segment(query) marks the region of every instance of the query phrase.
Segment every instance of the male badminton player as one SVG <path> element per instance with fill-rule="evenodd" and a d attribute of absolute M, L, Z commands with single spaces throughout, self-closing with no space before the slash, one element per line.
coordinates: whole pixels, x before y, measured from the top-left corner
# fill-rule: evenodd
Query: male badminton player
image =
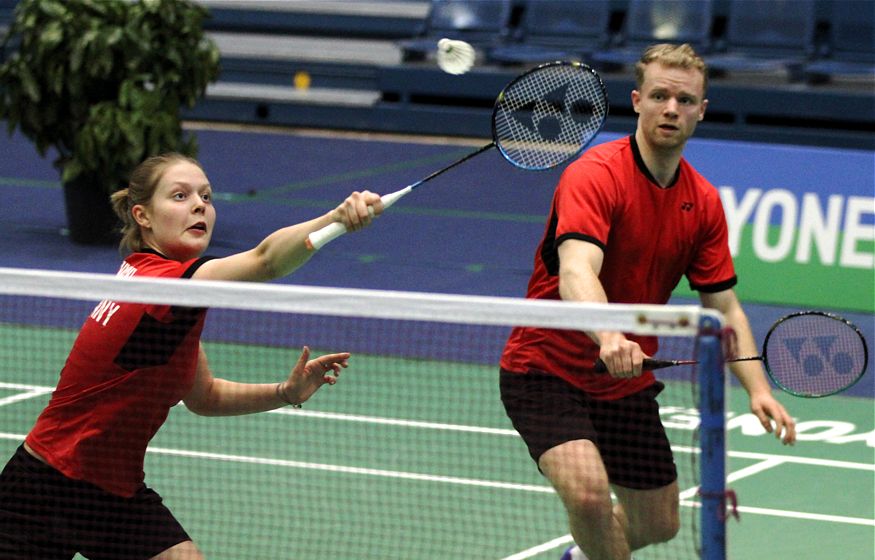
<path fill-rule="evenodd" d="M 683 158 L 683 149 L 707 109 L 705 64 L 689 45 L 659 44 L 645 50 L 635 69 L 636 85 L 630 96 L 638 119 L 635 134 L 591 148 L 565 170 L 557 186 L 544 236 L 537 250 L 527 298 L 664 305 L 683 275 L 699 294 L 703 306 L 720 310 L 737 334 L 740 355 L 757 354 L 756 346 L 745 314 L 733 289 L 737 281 L 727 241 L 727 226 L 717 190 Z M 651 372 L 642 370 L 642 360 L 656 351 L 655 339 L 628 337 L 619 332 L 578 332 L 532 328 L 514 328 L 501 358 L 500 392 L 507 412 L 542 473 L 550 480 L 567 510 L 571 533 L 580 550 L 575 557 L 593 560 L 628 560 L 632 550 L 673 538 L 679 530 L 679 492 L 673 456 L 658 413 L 657 395 L 663 387 Z M 774 397 L 759 362 L 733 363 L 732 370 L 748 393 L 751 409 L 765 428 L 790 445 L 795 440 L 794 420 Z M 593 362 L 601 357 L 610 375 L 593 372 Z M 611 489 L 618 498 L 612 504 Z"/>
<path fill-rule="evenodd" d="M 342 368 L 348 367 L 349 352 L 331 353 L 312 360 L 306 345 L 287 379 L 275 384 L 243 384 L 213 377 L 199 339 L 207 310 L 199 309 L 103 301 L 85 321 L 71 351 L 51 399 L 24 442 L 0 474 L 0 559 L 71 559 L 77 552 L 90 559 L 143 560 L 152 558 L 196 560 L 204 557 L 156 492 L 144 484 L 144 457 L 147 445 L 167 417 L 170 408 L 181 400 L 195 413 L 205 415 L 236 415 L 260 412 L 304 402 L 324 384 L 334 384 Z M 210 184 L 200 164 L 177 153 L 148 159 L 133 172 L 128 188 L 112 194 L 113 207 L 123 222 L 122 248 L 132 253 L 123 261 L 119 275 L 214 280 L 261 281 L 288 275 L 314 254 L 304 246 L 308 234 L 335 221 L 354 231 L 360 229 L 383 210 L 379 196 L 367 191 L 354 193 L 333 210 L 317 218 L 275 231 L 251 250 L 221 258 L 204 257 L 217 219 Z"/>

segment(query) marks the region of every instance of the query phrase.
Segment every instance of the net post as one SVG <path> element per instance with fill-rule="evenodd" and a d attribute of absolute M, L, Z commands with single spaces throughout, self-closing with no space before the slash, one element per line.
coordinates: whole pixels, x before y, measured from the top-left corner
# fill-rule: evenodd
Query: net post
<path fill-rule="evenodd" d="M 725 412 L 726 384 L 724 360 L 721 337 L 722 331 L 722 321 L 718 314 L 703 314 L 699 321 L 700 332 L 697 343 L 697 349 L 700 413 L 700 443 L 701 449 L 700 472 L 701 526 L 702 560 L 726 560 L 726 417 Z"/>

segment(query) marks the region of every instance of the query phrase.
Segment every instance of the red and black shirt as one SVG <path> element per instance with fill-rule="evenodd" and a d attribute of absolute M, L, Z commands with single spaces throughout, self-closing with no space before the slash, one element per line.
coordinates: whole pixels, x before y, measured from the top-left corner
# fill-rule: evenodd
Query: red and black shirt
<path fill-rule="evenodd" d="M 560 299 L 558 245 L 570 238 L 594 243 L 604 251 L 604 258 L 599 277 L 610 303 L 665 304 L 684 275 L 693 289 L 705 292 L 718 292 L 735 286 L 736 278 L 728 243 L 728 230 L 718 191 L 682 157 L 672 185 L 661 189 L 645 166 L 633 137 L 626 137 L 592 148 L 566 169 L 557 186 L 544 236 L 535 255 L 534 270 L 528 286 L 527 297 L 537 299 Z M 598 346 L 584 332 L 520 327 L 513 330 L 501 358 L 501 368 L 514 372 L 540 371 L 558 375 L 597 398 L 616 399 L 638 391 L 654 382 L 653 374 L 648 372 L 635 379 L 618 379 L 592 372 L 592 365 L 598 356 Z M 655 337 L 629 337 L 639 342 L 645 353 L 652 355 L 658 349 Z"/>
<path fill-rule="evenodd" d="M 29 446 L 45 458 L 51 465 L 70 478 L 87 481 L 119 496 L 131 496 L 144 482 L 143 462 L 148 443 L 166 419 L 170 409 L 190 391 L 194 383 L 200 337 L 207 309 L 110 301 L 104 300 L 98 304 L 83 325 L 68 357 L 50 401 L 26 439 Z M 122 276 L 146 276 L 170 278 L 189 278 L 207 258 L 194 259 L 184 262 L 173 261 L 155 252 L 139 252 L 131 255 L 123 262 L 118 274 Z"/>

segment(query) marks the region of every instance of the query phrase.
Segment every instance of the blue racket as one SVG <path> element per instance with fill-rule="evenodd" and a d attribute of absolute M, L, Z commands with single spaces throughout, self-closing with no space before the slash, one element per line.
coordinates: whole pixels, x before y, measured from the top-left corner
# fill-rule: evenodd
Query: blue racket
<path fill-rule="evenodd" d="M 409 186 L 381 197 L 384 208 L 388 208 L 401 198 L 432 179 L 496 146 L 506 161 L 524 170 L 545 170 L 553 168 L 580 154 L 602 129 L 609 110 L 606 88 L 596 71 L 582 63 L 561 61 L 543 64 L 520 75 L 505 86 L 496 99 L 492 117 L 492 142 Z M 307 246 L 312 250 L 317 250 L 346 232 L 344 225 L 336 222 L 308 235 Z"/>
<path fill-rule="evenodd" d="M 845 391 L 859 381 L 867 370 L 868 358 L 868 348 L 863 334 L 853 323 L 837 315 L 821 311 L 803 311 L 784 316 L 773 324 L 766 336 L 763 345 L 762 355 L 731 358 L 726 362 L 749 361 L 762 361 L 769 377 L 780 389 L 798 397 L 819 398 Z M 676 366 L 697 364 L 696 360 L 673 360 L 645 359 L 643 365 L 644 369 L 652 370 Z M 598 374 L 608 372 L 604 362 L 598 359 L 593 367 Z"/>

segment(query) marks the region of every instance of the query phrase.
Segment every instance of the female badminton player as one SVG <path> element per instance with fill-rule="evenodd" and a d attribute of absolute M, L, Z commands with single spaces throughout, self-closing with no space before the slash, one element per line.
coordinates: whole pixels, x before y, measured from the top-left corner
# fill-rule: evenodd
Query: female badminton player
<path fill-rule="evenodd" d="M 213 377 L 199 339 L 207 310 L 120 302 L 102 302 L 84 323 L 65 364 L 53 396 L 23 443 L 0 474 L 0 557 L 7 559 L 71 559 L 77 552 L 93 560 L 200 559 L 204 557 L 156 492 L 144 484 L 144 457 L 148 443 L 166 419 L 170 408 L 182 400 L 191 411 L 203 415 L 238 415 L 270 410 L 288 405 L 299 406 L 325 384 L 334 384 L 342 368 L 347 367 L 350 353 L 338 352 L 311 359 L 306 345 L 287 379 L 273 384 L 243 384 Z M 123 222 L 121 248 L 130 252 L 121 265 L 120 275 L 248 281 L 262 281 L 290 274 L 313 254 L 305 245 L 308 234 L 335 221 L 354 231 L 366 226 L 383 209 L 378 194 L 355 191 L 336 208 L 317 218 L 275 231 L 250 250 L 222 258 L 204 257 L 217 219 L 209 181 L 199 163 L 177 153 L 149 158 L 133 171 L 129 187 L 112 194 L 112 204 Z"/>

